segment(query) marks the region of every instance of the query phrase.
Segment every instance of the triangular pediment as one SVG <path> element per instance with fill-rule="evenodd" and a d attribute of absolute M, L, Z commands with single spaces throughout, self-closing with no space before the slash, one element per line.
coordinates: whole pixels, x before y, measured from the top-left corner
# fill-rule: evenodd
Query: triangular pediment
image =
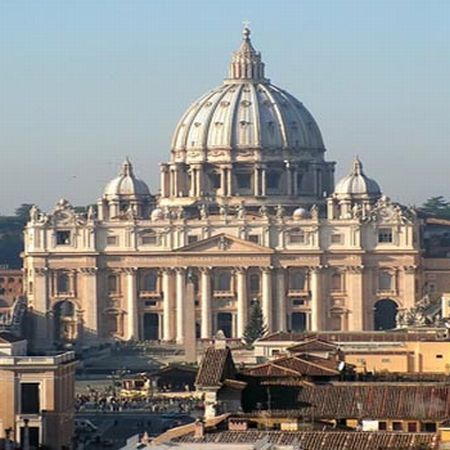
<path fill-rule="evenodd" d="M 222 253 L 220 252 L 235 253 L 248 253 L 269 254 L 273 253 L 273 249 L 228 235 L 224 233 L 221 233 L 216 235 L 180 248 L 176 250 L 180 252 Z"/>

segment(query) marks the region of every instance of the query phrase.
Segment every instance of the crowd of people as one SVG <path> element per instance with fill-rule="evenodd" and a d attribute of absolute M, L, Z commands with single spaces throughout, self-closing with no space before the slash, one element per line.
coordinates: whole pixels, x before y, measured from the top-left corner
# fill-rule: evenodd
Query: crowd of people
<path fill-rule="evenodd" d="M 168 398 L 155 396 L 125 397 L 111 387 L 107 387 L 102 390 L 95 389 L 89 386 L 85 392 L 76 394 L 75 399 L 75 408 L 77 412 L 91 411 L 100 412 L 114 412 L 128 410 L 143 410 L 151 412 L 170 413 L 182 413 L 189 414 L 195 410 L 202 409 L 202 404 L 198 399 L 190 398 L 175 398 L 177 397 Z"/>

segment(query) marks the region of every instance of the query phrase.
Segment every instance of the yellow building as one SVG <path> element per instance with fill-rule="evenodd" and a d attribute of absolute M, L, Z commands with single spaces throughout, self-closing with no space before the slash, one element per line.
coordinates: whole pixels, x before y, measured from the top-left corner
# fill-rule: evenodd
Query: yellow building
<path fill-rule="evenodd" d="M 361 332 L 357 333 L 345 332 L 325 332 L 304 334 L 288 333 L 274 333 L 259 340 L 255 345 L 255 356 L 261 358 L 269 358 L 282 352 L 299 353 L 299 352 L 316 353 L 321 356 L 339 351 L 341 360 L 353 365 L 358 372 L 374 372 L 440 374 L 450 375 L 450 337 L 446 329 L 430 329 L 384 332 Z"/>
<path fill-rule="evenodd" d="M 68 352 L 53 356 L 28 356 L 26 350 L 26 341 L 16 338 L 8 333 L 1 333 L 0 338 L 0 436 L 5 439 L 9 439 L 24 448 L 28 440 L 30 450 L 36 449 L 41 445 L 53 450 L 59 450 L 71 447 L 73 432 L 73 414 L 75 361 L 73 352 Z"/>

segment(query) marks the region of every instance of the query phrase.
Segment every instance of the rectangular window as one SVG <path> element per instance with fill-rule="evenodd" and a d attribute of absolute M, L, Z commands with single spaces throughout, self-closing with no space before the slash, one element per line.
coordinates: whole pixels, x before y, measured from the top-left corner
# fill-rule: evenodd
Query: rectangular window
<path fill-rule="evenodd" d="M 119 279 L 117 275 L 109 275 L 108 278 L 108 293 L 111 294 L 115 294 L 119 292 Z"/>
<path fill-rule="evenodd" d="M 194 235 L 188 235 L 188 244 L 190 244 L 194 243 L 198 241 L 198 236 Z"/>
<path fill-rule="evenodd" d="M 237 185 L 239 189 L 246 189 L 246 190 L 251 188 L 251 182 L 252 178 L 250 173 L 237 173 L 236 176 Z"/>
<path fill-rule="evenodd" d="M 378 430 L 381 431 L 386 431 L 387 429 L 387 423 L 384 421 L 380 421 L 378 425 Z"/>
<path fill-rule="evenodd" d="M 155 301 L 148 300 L 150 301 L 145 301 L 145 306 L 152 307 L 152 306 L 156 306 L 157 302 Z"/>
<path fill-rule="evenodd" d="M 392 430 L 395 431 L 403 431 L 403 426 L 402 422 L 397 421 L 393 421 L 395 422 L 392 422 Z"/>
<path fill-rule="evenodd" d="M 289 235 L 289 242 L 292 244 L 301 244 L 305 243 L 305 234 L 302 232 L 304 231 L 292 231 Z"/>
<path fill-rule="evenodd" d="M 418 431 L 418 427 L 416 422 L 408 422 L 407 426 L 408 430 L 408 432 L 413 433 L 419 432 Z"/>
<path fill-rule="evenodd" d="M 343 235 L 341 234 L 332 234 L 331 237 L 331 243 L 334 244 L 342 244 L 343 242 Z"/>
<path fill-rule="evenodd" d="M 302 299 L 294 299 L 292 303 L 293 303 L 293 306 L 300 306 L 305 304 L 305 301 Z"/>
<path fill-rule="evenodd" d="M 378 243 L 392 243 L 393 241 L 393 236 L 392 229 L 390 228 L 380 228 L 378 231 Z"/>
<path fill-rule="evenodd" d="M 114 245 L 114 246 L 118 244 L 118 237 L 116 236 L 107 236 L 107 245 Z"/>
<path fill-rule="evenodd" d="M 218 173 L 213 173 L 210 175 L 211 185 L 213 189 L 219 189 L 221 185 L 221 181 L 220 174 Z"/>
<path fill-rule="evenodd" d="M 248 236 L 248 241 L 258 244 L 259 242 L 259 235 L 258 235 L 253 234 Z"/>
<path fill-rule="evenodd" d="M 21 383 L 20 387 L 21 389 L 21 414 L 38 414 L 40 411 L 39 386 L 39 383 Z"/>
<path fill-rule="evenodd" d="M 378 285 L 380 291 L 392 291 L 393 287 L 393 275 L 389 272 L 385 271 L 381 271 L 379 274 Z"/>
<path fill-rule="evenodd" d="M 143 235 L 141 241 L 143 245 L 156 245 L 157 243 L 157 236 L 153 234 L 149 234 L 147 235 Z"/>
<path fill-rule="evenodd" d="M 331 281 L 331 291 L 338 292 L 344 291 L 343 290 L 343 274 L 339 272 L 336 272 L 332 274 Z"/>
<path fill-rule="evenodd" d="M 56 285 L 56 289 L 58 294 L 66 294 L 70 292 L 70 279 L 68 273 L 64 272 L 58 272 L 57 275 Z"/>
<path fill-rule="evenodd" d="M 436 357 L 436 359 L 443 359 L 443 355 L 441 354 L 437 354 Z"/>
<path fill-rule="evenodd" d="M 61 230 L 56 232 L 56 245 L 70 245 L 71 241 L 71 235 L 70 231 L 65 230 L 63 231 Z"/>

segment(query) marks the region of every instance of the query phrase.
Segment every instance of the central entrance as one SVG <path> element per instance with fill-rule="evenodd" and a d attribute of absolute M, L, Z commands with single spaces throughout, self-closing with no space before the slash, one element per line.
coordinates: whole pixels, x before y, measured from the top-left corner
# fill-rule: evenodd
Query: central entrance
<path fill-rule="evenodd" d="M 230 313 L 218 313 L 217 316 L 217 330 L 222 330 L 225 336 L 225 337 L 230 338 L 232 337 L 232 314 Z"/>
<path fill-rule="evenodd" d="M 143 340 L 159 340 L 159 315 L 155 313 L 145 313 L 143 317 Z"/>
<path fill-rule="evenodd" d="M 306 331 L 307 325 L 307 320 L 306 313 L 300 312 L 293 312 L 291 316 L 291 327 L 292 331 L 297 332 L 301 332 Z"/>

